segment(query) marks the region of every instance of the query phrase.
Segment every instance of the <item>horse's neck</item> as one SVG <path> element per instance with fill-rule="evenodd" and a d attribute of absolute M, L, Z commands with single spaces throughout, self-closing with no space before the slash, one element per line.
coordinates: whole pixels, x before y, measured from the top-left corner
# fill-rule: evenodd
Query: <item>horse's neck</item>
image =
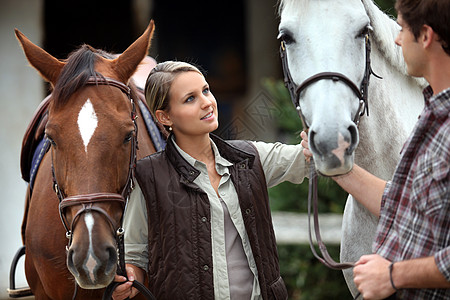
<path fill-rule="evenodd" d="M 360 137 L 360 142 L 356 154 L 356 163 L 375 175 L 387 180 L 391 178 L 399 159 L 402 146 L 411 132 L 423 107 L 422 85 L 415 79 L 405 75 L 400 69 L 392 66 L 392 61 L 386 58 L 385 49 L 380 50 L 375 43 L 372 48 L 371 60 L 373 71 L 384 79 L 379 79 L 372 76 L 370 81 L 369 92 L 369 102 L 370 116 L 362 117 L 359 129 Z"/>

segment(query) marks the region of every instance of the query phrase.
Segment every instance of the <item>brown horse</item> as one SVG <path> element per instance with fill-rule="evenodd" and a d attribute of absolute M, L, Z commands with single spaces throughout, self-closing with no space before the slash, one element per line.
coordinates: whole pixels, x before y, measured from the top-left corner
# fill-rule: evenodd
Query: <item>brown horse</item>
<path fill-rule="evenodd" d="M 103 290 L 113 279 L 116 272 L 117 260 L 116 232 L 120 226 L 124 207 L 132 187 L 134 165 L 136 160 L 153 153 L 155 149 L 138 105 L 138 98 L 131 78 L 148 51 L 154 28 L 152 20 L 143 34 L 118 57 L 84 45 L 62 62 L 31 42 L 16 29 L 16 35 L 30 64 L 52 85 L 53 91 L 48 101 L 48 118 L 45 129 L 45 135 L 50 143 L 50 149 L 43 158 L 35 177 L 33 189 L 27 191 L 26 207 L 22 229 L 22 238 L 26 247 L 25 268 L 27 281 L 36 299 L 71 299 L 78 283 L 77 299 L 101 299 Z M 136 154 L 138 140 L 139 148 Z"/>

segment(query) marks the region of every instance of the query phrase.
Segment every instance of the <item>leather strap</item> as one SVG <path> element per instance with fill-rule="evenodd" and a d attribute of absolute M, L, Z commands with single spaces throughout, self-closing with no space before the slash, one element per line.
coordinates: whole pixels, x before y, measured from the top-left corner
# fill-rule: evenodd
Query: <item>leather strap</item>
<path fill-rule="evenodd" d="M 346 269 L 354 267 L 354 263 L 347 262 L 341 263 L 335 262 L 331 256 L 330 256 L 324 243 L 322 240 L 320 232 L 318 216 L 318 204 L 317 181 L 317 174 L 315 170 L 313 161 L 311 158 L 310 165 L 309 190 L 308 195 L 308 221 L 309 241 L 310 247 L 314 255 L 318 260 L 331 269 L 340 270 Z M 314 230 L 316 238 L 322 257 L 316 252 L 312 238 L 311 221 L 310 223 L 311 215 L 311 206 L 313 207 Z"/>

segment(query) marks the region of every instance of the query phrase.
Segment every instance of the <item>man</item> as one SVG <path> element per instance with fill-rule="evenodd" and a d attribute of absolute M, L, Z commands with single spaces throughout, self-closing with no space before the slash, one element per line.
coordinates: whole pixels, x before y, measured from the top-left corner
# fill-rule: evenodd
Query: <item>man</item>
<path fill-rule="evenodd" d="M 376 254 L 361 256 L 354 269 L 354 280 L 364 299 L 381 299 L 391 296 L 401 299 L 450 299 L 450 187 L 449 172 L 450 148 L 450 0 L 397 0 L 398 23 L 402 28 L 394 43 L 402 47 L 403 55 L 410 75 L 425 78 L 431 85 L 424 90 L 425 107 L 413 132 L 403 149 L 401 159 L 392 180 L 387 183 L 355 165 L 351 173 L 333 178 L 337 183 L 380 218 L 373 249 Z M 302 145 L 307 148 L 307 136 L 302 132 Z M 305 149 L 305 156 L 312 155 L 310 151 Z"/>

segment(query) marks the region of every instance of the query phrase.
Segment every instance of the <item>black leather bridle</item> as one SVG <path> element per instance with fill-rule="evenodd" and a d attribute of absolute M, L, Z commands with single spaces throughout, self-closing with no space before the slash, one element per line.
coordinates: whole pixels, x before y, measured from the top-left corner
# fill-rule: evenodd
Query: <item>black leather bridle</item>
<path fill-rule="evenodd" d="M 66 250 L 68 250 L 72 242 L 72 235 L 75 224 L 82 214 L 92 211 L 94 211 L 105 217 L 110 225 L 113 235 L 115 235 L 118 249 L 118 267 L 117 274 L 127 277 L 126 273 L 124 255 L 124 230 L 122 227 L 122 219 L 118 225 L 111 218 L 106 211 L 93 205 L 94 203 L 105 202 L 116 202 L 120 204 L 123 212 L 122 217 L 127 203 L 134 186 L 135 171 L 137 158 L 136 157 L 138 146 L 137 137 L 138 129 L 136 121 L 137 116 L 135 103 L 131 95 L 131 91 L 130 87 L 121 82 L 111 78 L 96 76 L 92 76 L 87 80 L 86 85 L 108 85 L 119 89 L 126 94 L 132 106 L 131 117 L 135 129 L 135 133 L 131 138 L 131 147 L 129 167 L 126 183 L 122 190 L 121 194 L 113 193 L 95 193 L 78 195 L 67 197 L 64 192 L 57 183 L 53 161 L 53 153 L 51 153 L 52 159 L 51 165 L 53 181 L 53 188 L 59 200 L 59 211 L 62 222 L 66 231 L 66 236 L 69 241 Z M 75 205 L 81 205 L 82 207 L 75 215 L 72 221 L 69 225 L 65 216 L 65 209 Z M 133 286 L 139 290 L 147 299 L 155 300 L 156 299 L 148 289 L 141 283 L 134 281 Z M 102 299 L 111 299 L 114 289 L 122 283 L 113 281 L 106 289 Z M 75 300 L 77 292 L 77 284 L 75 290 L 73 297 Z"/>
<path fill-rule="evenodd" d="M 368 90 L 370 75 L 374 75 L 378 78 L 381 78 L 372 71 L 370 58 L 371 48 L 369 33 L 365 34 L 365 70 L 362 82 L 359 87 L 355 83 L 342 73 L 334 72 L 323 72 L 313 75 L 305 80 L 299 85 L 295 84 L 291 76 L 289 69 L 285 42 L 281 40 L 280 53 L 284 77 L 284 84 L 288 89 L 293 103 L 302 121 L 304 130 L 308 130 L 309 126 L 302 112 L 300 104 L 300 98 L 301 94 L 307 87 L 316 82 L 322 80 L 332 80 L 336 82 L 342 82 L 350 88 L 359 99 L 359 108 L 352 121 L 357 125 L 359 124 L 360 117 L 365 114 L 369 115 Z"/>

